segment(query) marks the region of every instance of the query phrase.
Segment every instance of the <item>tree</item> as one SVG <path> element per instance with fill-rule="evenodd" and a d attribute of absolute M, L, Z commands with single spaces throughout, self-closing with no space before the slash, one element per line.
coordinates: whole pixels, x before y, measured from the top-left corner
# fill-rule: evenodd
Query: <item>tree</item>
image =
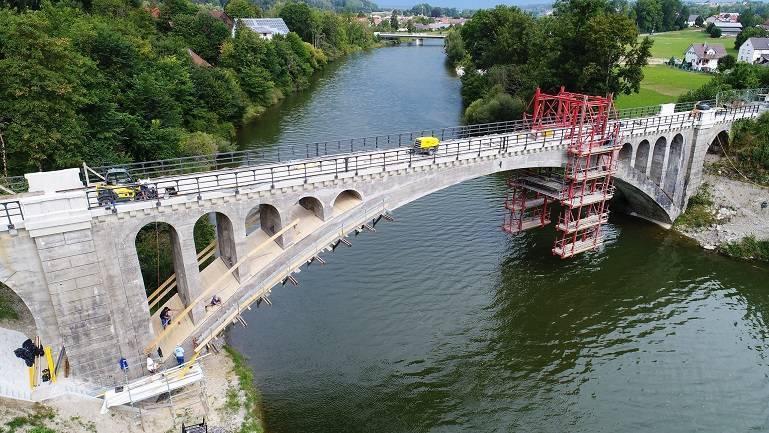
<path fill-rule="evenodd" d="M 553 40 L 555 45 L 544 48 L 533 48 L 534 52 L 541 53 L 550 52 L 547 69 L 538 71 L 538 76 L 551 76 L 553 87 L 563 85 L 573 91 L 595 94 L 620 93 L 628 94 L 639 90 L 643 75 L 642 69 L 647 63 L 652 42 L 648 37 L 638 40 L 638 32 L 629 17 L 611 12 L 607 12 L 607 3 L 600 0 L 570 0 L 569 7 L 557 12 L 555 19 L 545 31 L 553 36 L 549 38 L 538 37 L 534 40 Z"/>
<path fill-rule="evenodd" d="M 704 20 L 701 15 L 698 15 L 695 20 L 695 26 L 700 27 L 702 27 L 704 23 Z"/>
<path fill-rule="evenodd" d="M 399 27 L 398 16 L 395 9 L 394 9 L 390 18 L 390 24 L 393 30 L 397 30 Z"/>
<path fill-rule="evenodd" d="M 652 32 L 656 30 L 662 30 L 663 22 L 663 8 L 660 0 L 638 0 L 635 7 L 636 13 L 636 23 L 640 31 L 645 32 Z"/>
<path fill-rule="evenodd" d="M 249 0 L 229 0 L 224 9 L 227 14 L 234 19 L 241 18 L 258 18 L 262 16 L 261 8 L 253 3 Z"/>
<path fill-rule="evenodd" d="M 520 98 L 514 97 L 506 93 L 500 87 L 496 87 L 491 90 L 489 95 L 472 103 L 467 109 L 465 113 L 465 122 L 468 124 L 480 124 L 504 121 L 516 120 L 522 117 L 525 106 L 523 102 Z"/>
<path fill-rule="evenodd" d="M 710 35 L 711 38 L 720 38 L 722 34 L 722 32 L 721 28 L 717 27 L 713 27 L 711 30 Z"/>
<path fill-rule="evenodd" d="M 705 32 L 709 34 L 711 34 L 714 28 L 716 28 L 715 24 L 711 22 L 707 24 L 707 25 L 705 28 Z"/>
<path fill-rule="evenodd" d="M 466 53 L 461 35 L 458 29 L 451 29 L 447 34 L 445 39 L 444 48 L 447 56 L 447 60 L 452 64 L 457 64 L 464 59 Z"/>
<path fill-rule="evenodd" d="M 227 26 L 220 20 L 203 11 L 195 15 L 177 15 L 172 17 L 173 25 L 172 33 L 181 36 L 192 50 L 210 63 L 216 64 L 219 59 L 221 44 L 230 37 L 230 32 Z"/>
<path fill-rule="evenodd" d="M 529 51 L 535 22 L 532 16 L 515 7 L 503 6 L 498 6 L 493 9 L 478 11 L 473 18 L 461 28 L 461 37 L 464 42 L 464 46 L 476 66 L 482 69 L 486 69 L 496 64 L 518 64 L 527 63 L 529 56 Z"/>
<path fill-rule="evenodd" d="M 769 32 L 759 27 L 748 27 L 750 28 L 745 28 L 739 33 L 735 39 L 734 47 L 738 50 L 747 39 L 754 37 L 765 37 L 769 36 Z"/>
<path fill-rule="evenodd" d="M 717 61 L 718 66 L 718 72 L 724 72 L 730 70 L 735 67 L 736 63 L 736 59 L 732 54 L 728 54 Z"/>
<path fill-rule="evenodd" d="M 663 31 L 677 30 L 676 25 L 677 20 L 681 17 L 682 8 L 681 0 L 661 0 L 660 5 L 662 14 L 661 27 L 657 29 Z"/>
<path fill-rule="evenodd" d="M 313 35 L 312 31 L 313 27 L 312 16 L 312 11 L 306 3 L 293 3 L 293 2 L 284 6 L 280 13 L 280 18 L 283 19 L 290 30 L 295 32 L 306 42 L 313 42 Z"/>
<path fill-rule="evenodd" d="M 411 19 L 409 19 L 406 26 L 407 30 L 409 33 L 413 33 L 416 31 L 416 27 L 413 20 Z"/>

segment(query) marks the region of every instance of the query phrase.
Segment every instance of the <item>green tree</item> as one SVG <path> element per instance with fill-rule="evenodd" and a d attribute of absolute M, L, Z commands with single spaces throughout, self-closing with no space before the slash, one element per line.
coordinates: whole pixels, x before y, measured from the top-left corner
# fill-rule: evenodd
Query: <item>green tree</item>
<path fill-rule="evenodd" d="M 728 54 L 717 61 L 717 67 L 719 72 L 725 72 L 734 68 L 737 62 L 735 56 Z"/>
<path fill-rule="evenodd" d="M 464 44 L 460 32 L 456 29 L 451 29 L 447 34 L 444 44 L 444 48 L 447 56 L 447 60 L 452 64 L 457 64 L 464 59 L 466 52 L 464 48 Z"/>
<path fill-rule="evenodd" d="M 416 27 L 414 22 L 411 18 L 407 21 L 406 28 L 409 33 L 413 33 L 416 31 Z"/>
<path fill-rule="evenodd" d="M 501 88 L 496 87 L 491 90 L 489 95 L 472 103 L 467 109 L 465 113 L 465 122 L 469 124 L 479 124 L 503 121 L 516 120 L 521 118 L 525 107 L 524 103 L 520 98 L 514 97 L 504 92 Z"/>
<path fill-rule="evenodd" d="M 173 33 L 183 38 L 189 47 L 196 53 L 212 64 L 218 63 L 221 44 L 230 37 L 230 32 L 227 26 L 220 20 L 203 11 L 195 15 L 177 15 L 173 17 Z"/>
<path fill-rule="evenodd" d="M 711 34 L 712 32 L 716 27 L 714 23 L 711 22 L 707 24 L 707 25 L 705 28 L 705 33 Z"/>
<path fill-rule="evenodd" d="M 48 34 L 56 23 L 50 21 L 46 12 L 17 15 L 6 9 L 0 11 L 0 77 L 0 122 L 5 124 L 3 131 L 8 157 L 9 174 L 18 175 L 33 171 L 74 166 L 81 162 L 80 154 L 87 126 L 82 109 L 89 103 L 88 85 L 97 71 L 96 63 L 76 52 L 69 38 L 56 37 Z"/>
<path fill-rule="evenodd" d="M 700 27 L 702 27 L 704 23 L 704 20 L 702 16 L 700 15 L 698 15 L 695 20 L 695 26 Z"/>
<path fill-rule="evenodd" d="M 721 28 L 717 27 L 715 27 L 711 29 L 710 33 L 710 37 L 713 38 L 720 38 L 722 34 L 722 32 Z"/>
<path fill-rule="evenodd" d="M 295 32 L 306 42 L 313 42 L 313 36 L 312 31 L 313 27 L 312 16 L 312 11 L 306 3 L 290 3 L 285 5 L 280 12 L 280 18 L 282 18 L 290 30 Z"/>
<path fill-rule="evenodd" d="M 636 15 L 636 23 L 640 31 L 645 32 L 650 32 L 662 30 L 663 26 L 663 6 L 660 0 L 638 0 L 635 7 Z"/>
<path fill-rule="evenodd" d="M 262 11 L 260 7 L 249 0 L 229 0 L 224 8 L 225 12 L 234 19 L 241 18 L 258 18 L 262 16 Z"/>
<path fill-rule="evenodd" d="M 549 68 L 557 85 L 564 85 L 571 90 L 594 94 L 627 93 L 638 92 L 643 76 L 642 68 L 647 64 L 652 43 L 649 38 L 638 39 L 638 33 L 629 17 L 613 13 L 606 13 L 606 3 L 601 1 L 581 0 L 571 0 L 572 6 L 564 13 L 559 11 L 558 20 L 549 31 L 555 34 L 558 45 L 552 52 Z"/>
<path fill-rule="evenodd" d="M 769 36 L 769 32 L 761 27 L 750 27 L 746 28 L 743 28 L 741 32 L 737 36 L 735 39 L 734 48 L 738 50 L 746 40 L 753 37 L 757 37 L 761 38 Z"/>
<path fill-rule="evenodd" d="M 394 9 L 390 18 L 390 24 L 393 30 L 397 30 L 399 27 L 398 17 L 395 10 Z"/>
<path fill-rule="evenodd" d="M 464 47 L 476 66 L 482 69 L 488 68 L 493 65 L 506 63 L 521 64 L 528 61 L 534 23 L 533 17 L 516 7 L 498 6 L 493 9 L 478 11 L 473 18 L 461 28 L 461 37 L 464 42 Z"/>

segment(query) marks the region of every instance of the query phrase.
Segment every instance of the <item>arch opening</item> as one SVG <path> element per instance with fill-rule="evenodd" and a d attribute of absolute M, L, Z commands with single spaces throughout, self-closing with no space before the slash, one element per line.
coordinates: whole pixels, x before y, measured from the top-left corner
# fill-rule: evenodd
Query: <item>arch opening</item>
<path fill-rule="evenodd" d="M 179 269 L 184 276 L 183 256 L 181 243 L 178 233 L 174 227 L 168 223 L 156 221 L 145 225 L 138 232 L 135 239 L 135 245 L 145 291 L 151 315 L 151 322 L 156 335 L 162 331 L 163 327 L 160 317 L 161 310 L 165 307 L 175 310 L 184 309 L 188 302 L 187 296 L 189 292 L 186 278 L 176 278 Z"/>
<path fill-rule="evenodd" d="M 219 258 L 229 269 L 238 261 L 235 245 L 234 233 L 232 221 L 225 214 L 218 212 L 211 212 L 203 215 L 196 222 L 193 230 L 195 247 L 198 261 L 199 269 L 202 271 Z"/>
<path fill-rule="evenodd" d="M 340 215 L 355 207 L 362 202 L 362 198 L 361 194 L 354 190 L 345 190 L 340 193 L 335 199 L 332 205 L 332 212 L 334 216 Z"/>
<path fill-rule="evenodd" d="M 652 154 L 650 176 L 651 180 L 658 185 L 661 185 L 664 172 L 665 155 L 667 151 L 667 139 L 664 137 L 660 137 L 655 143 Z"/>
<path fill-rule="evenodd" d="M 639 145 L 636 154 L 634 168 L 639 171 L 643 173 L 647 172 L 649 156 L 650 146 L 648 140 L 643 140 Z"/>
<path fill-rule="evenodd" d="M 281 251 L 288 234 L 287 232 L 270 242 L 266 242 L 275 234 L 282 230 L 283 226 L 283 222 L 281 214 L 275 206 L 263 203 L 251 209 L 248 213 L 245 222 L 247 249 L 250 253 L 255 248 L 263 248 L 264 251 L 251 261 L 257 261 L 262 258 Z"/>
<path fill-rule="evenodd" d="M 294 242 L 299 241 L 314 231 L 324 223 L 324 210 L 322 202 L 316 198 L 307 196 L 300 199 L 292 209 L 292 219 L 298 219 L 298 224 L 294 233 Z"/>
<path fill-rule="evenodd" d="M 676 134 L 670 144 L 670 149 L 666 171 L 666 176 L 663 187 L 663 190 L 671 196 L 675 194 L 676 190 L 676 186 L 680 169 L 683 152 L 683 136 L 680 134 Z"/>
<path fill-rule="evenodd" d="M 625 143 L 622 147 L 619 153 L 619 161 L 626 164 L 630 165 L 631 162 L 633 149 L 631 144 L 629 143 Z"/>
<path fill-rule="evenodd" d="M 21 297 L 10 287 L 0 281 L 0 328 L 6 329 L 22 333 L 28 338 L 33 338 L 38 334 L 35 319 L 30 309 Z"/>
<path fill-rule="evenodd" d="M 722 130 L 716 135 L 709 145 L 708 149 L 708 153 L 711 153 L 721 155 L 724 153 L 722 147 L 725 148 L 729 145 L 730 141 L 729 132 L 726 130 Z"/>

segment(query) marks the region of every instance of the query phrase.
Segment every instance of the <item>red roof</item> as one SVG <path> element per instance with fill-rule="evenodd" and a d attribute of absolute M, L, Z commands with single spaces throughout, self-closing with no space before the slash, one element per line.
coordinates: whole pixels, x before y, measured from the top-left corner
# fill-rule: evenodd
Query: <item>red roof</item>
<path fill-rule="evenodd" d="M 192 50 L 188 48 L 187 51 L 193 63 L 199 66 L 204 67 L 211 67 L 212 65 L 205 60 Z"/>

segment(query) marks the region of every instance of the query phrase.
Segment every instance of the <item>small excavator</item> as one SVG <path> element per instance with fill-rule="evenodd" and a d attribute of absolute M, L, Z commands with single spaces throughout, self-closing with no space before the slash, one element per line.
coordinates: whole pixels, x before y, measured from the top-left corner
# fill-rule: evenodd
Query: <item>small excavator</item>
<path fill-rule="evenodd" d="M 133 180 L 127 170 L 122 168 L 112 168 L 107 170 L 104 176 L 104 182 L 96 183 L 97 198 L 99 206 L 107 206 L 119 202 L 123 202 L 137 200 L 157 199 L 157 190 L 153 187 L 147 186 Z"/>

